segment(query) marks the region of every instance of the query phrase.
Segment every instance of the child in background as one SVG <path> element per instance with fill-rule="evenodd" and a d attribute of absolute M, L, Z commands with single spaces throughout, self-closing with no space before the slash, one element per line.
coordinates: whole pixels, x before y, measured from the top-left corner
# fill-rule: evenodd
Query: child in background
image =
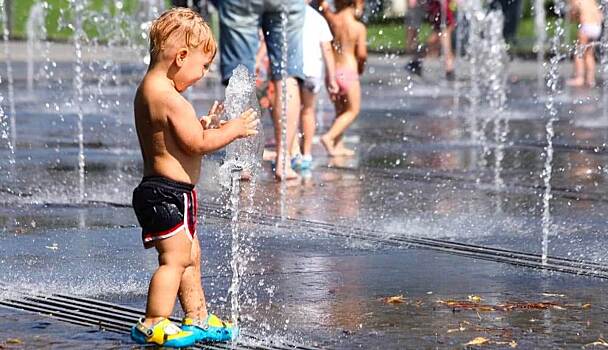
<path fill-rule="evenodd" d="M 354 151 L 345 147 L 342 139 L 344 132 L 358 116 L 360 110 L 361 92 L 359 77 L 363 72 L 367 57 L 366 38 L 366 27 L 357 20 L 356 14 L 361 12 L 361 2 L 357 0 L 335 0 L 336 13 L 332 12 L 327 2 L 321 1 L 319 5 L 324 16 L 327 20 L 334 35 L 333 46 L 336 68 L 336 80 L 339 90 L 334 101 L 337 116 L 329 130 L 321 137 L 321 141 L 330 156 L 354 156 Z"/>
<path fill-rule="evenodd" d="M 134 102 L 135 123 L 143 159 L 143 179 L 133 193 L 133 209 L 142 228 L 142 239 L 145 248 L 156 247 L 159 265 L 151 279 L 148 292 L 146 314 L 132 329 L 131 338 L 139 344 L 155 344 L 170 347 L 184 347 L 193 345 L 197 341 L 227 341 L 236 337 L 238 330 L 207 311 L 204 293 L 201 283 L 200 258 L 200 245 L 196 235 L 197 197 L 194 188 L 199 179 L 202 156 L 219 149 L 239 138 L 255 135 L 258 122 L 255 112 L 250 108 L 238 118 L 220 124 L 218 116 L 222 109 L 216 102 L 211 109 L 209 115 L 198 119 L 192 106 L 181 94 L 205 75 L 216 53 L 216 44 L 209 27 L 197 13 L 185 8 L 175 8 L 165 12 L 153 22 L 150 32 L 150 65 L 137 90 Z M 181 328 L 168 319 L 172 312 L 177 295 L 185 314 Z"/>
<path fill-rule="evenodd" d="M 300 85 L 301 99 L 302 107 L 300 116 L 302 133 L 302 157 L 299 161 L 299 168 L 303 170 L 309 169 L 311 165 L 312 159 L 311 151 L 312 147 L 312 142 L 316 128 L 316 119 L 315 115 L 317 100 L 317 96 L 323 84 L 323 66 L 325 63 L 325 74 L 326 86 L 331 97 L 333 97 L 338 91 L 335 73 L 335 65 L 331 42 L 333 37 L 329 27 L 325 19 L 315 10 L 310 6 L 306 6 L 303 33 L 303 49 L 305 53 L 303 63 L 303 70 L 305 77 L 304 81 Z M 311 0 L 305 0 L 308 5 Z"/>
<path fill-rule="evenodd" d="M 579 87 L 585 84 L 590 87 L 594 87 L 596 83 L 595 76 L 595 63 L 594 48 L 588 44 L 599 40 L 602 30 L 602 14 L 595 0 L 570 0 L 570 6 L 571 16 L 579 22 L 578 33 L 578 45 L 574 57 L 574 77 L 567 81 L 567 85 L 572 86 Z"/>

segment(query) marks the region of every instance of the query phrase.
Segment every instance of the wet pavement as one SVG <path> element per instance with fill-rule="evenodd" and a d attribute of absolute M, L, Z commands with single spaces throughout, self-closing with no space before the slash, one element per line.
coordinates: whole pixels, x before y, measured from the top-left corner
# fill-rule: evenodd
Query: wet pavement
<path fill-rule="evenodd" d="M 405 57 L 373 56 L 363 79 L 362 113 L 346 136 L 346 142 L 357 149 L 356 158 L 328 158 L 318 143 L 313 146 L 314 166 L 301 180 L 289 182 L 282 196 L 267 163 L 251 195 L 252 184 L 243 184 L 239 230 L 246 267 L 241 287 L 241 326 L 250 333 L 329 348 L 455 348 L 483 336 L 488 347 L 551 348 L 580 347 L 602 339 L 607 320 L 603 279 L 539 270 L 401 245 L 387 244 L 381 239 L 424 238 L 539 255 L 542 247 L 543 175 L 547 94 L 537 92 L 536 62 L 512 61 L 509 66 L 506 143 L 492 135 L 497 112 L 482 104 L 472 116 L 468 100 L 470 86 L 464 65 L 456 83 L 444 82 L 436 61 L 428 62 L 423 79 L 404 72 Z M 32 93 L 25 92 L 24 62 L 14 62 L 16 79 L 17 143 L 14 169 L 8 162 L 9 150 L 2 144 L 0 223 L 0 297 L 11 297 L 22 291 L 74 293 L 143 309 L 149 277 L 156 264 L 156 253 L 143 250 L 130 203 L 130 192 L 139 180 L 141 164 L 130 108 L 135 85 L 144 68 L 136 62 L 121 61 L 117 69 L 86 70 L 83 111 L 86 166 L 86 198 L 82 203 L 78 196 L 76 108 L 72 101 L 69 57 L 62 57 L 58 48 L 56 72 L 62 80 L 40 81 Z M 605 162 L 608 131 L 600 89 L 565 89 L 559 96 L 552 178 L 551 223 L 548 247 L 550 256 L 605 265 L 607 200 Z M 231 225 L 226 217 L 229 193 L 217 183 L 221 153 L 206 157 L 200 184 L 200 237 L 203 248 L 203 280 L 211 310 L 225 317 L 229 316 Z M 79 327 L 9 309 L 0 309 L 3 325 L 0 329 L 0 348 L 131 348 L 129 336 Z M 223 92 L 215 74 L 188 95 L 201 115 Z M 321 131 L 328 128 L 333 116 L 328 100 L 323 98 L 319 110 Z M 471 122 L 487 123 L 484 139 L 473 137 Z M 498 149 L 505 153 L 498 167 L 495 159 Z M 266 135 L 271 135 L 270 119 L 265 116 Z M 565 77 L 571 67 L 563 63 L 562 72 Z M 6 83 L 3 78 L 2 93 L 6 98 Z"/>

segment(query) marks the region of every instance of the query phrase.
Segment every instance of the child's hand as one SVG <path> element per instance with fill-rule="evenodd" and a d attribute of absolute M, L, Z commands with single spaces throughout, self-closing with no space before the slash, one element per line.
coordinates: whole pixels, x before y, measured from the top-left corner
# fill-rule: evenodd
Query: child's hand
<path fill-rule="evenodd" d="M 257 128 L 259 124 L 259 119 L 257 119 L 257 113 L 251 108 L 241 114 L 241 116 L 221 125 L 226 127 L 235 128 L 236 132 L 237 138 L 244 138 L 258 134 Z"/>
<path fill-rule="evenodd" d="M 224 108 L 223 104 L 218 102 L 219 101 L 214 101 L 214 103 L 210 109 L 207 116 L 203 116 L 201 119 L 201 123 L 204 129 L 219 128 L 221 124 L 220 116 L 224 113 Z"/>
<path fill-rule="evenodd" d="M 327 77 L 326 84 L 327 89 L 330 96 L 332 100 L 334 100 L 339 91 L 339 87 L 335 78 L 336 77 Z"/>

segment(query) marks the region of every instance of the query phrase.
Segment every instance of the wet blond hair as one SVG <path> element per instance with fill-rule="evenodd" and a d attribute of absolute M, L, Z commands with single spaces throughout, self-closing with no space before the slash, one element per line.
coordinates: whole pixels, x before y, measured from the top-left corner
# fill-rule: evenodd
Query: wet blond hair
<path fill-rule="evenodd" d="M 150 40 L 150 53 L 151 63 L 156 62 L 160 53 L 165 49 L 167 42 L 172 42 L 179 46 L 182 43 L 191 49 L 198 48 L 200 45 L 205 54 L 211 54 L 212 59 L 214 58 L 217 50 L 217 45 L 209 26 L 200 15 L 191 9 L 181 7 L 177 7 L 166 11 L 159 16 L 151 25 L 149 36 Z"/>

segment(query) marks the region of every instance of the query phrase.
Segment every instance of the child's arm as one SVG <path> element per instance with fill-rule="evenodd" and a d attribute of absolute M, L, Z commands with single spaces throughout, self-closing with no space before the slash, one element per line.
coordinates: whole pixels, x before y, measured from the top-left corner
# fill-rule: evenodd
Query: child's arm
<path fill-rule="evenodd" d="M 333 13 L 329 5 L 326 1 L 322 0 L 320 1 L 319 2 L 319 7 L 318 7 L 321 13 L 328 22 L 333 23 L 334 20 L 336 16 L 334 12 Z"/>
<path fill-rule="evenodd" d="M 358 67 L 358 71 L 359 75 L 362 75 L 364 71 L 364 67 L 367 59 L 367 50 L 366 33 L 366 29 L 364 25 L 360 22 L 360 32 L 358 36 L 355 51 L 355 55 L 357 59 Z"/>
<path fill-rule="evenodd" d="M 326 81 L 327 89 L 331 95 L 336 94 L 339 89 L 336 81 L 335 74 L 335 63 L 332 46 L 331 47 L 331 42 L 323 42 L 319 45 L 321 45 L 322 53 L 325 65 L 326 71 Z"/>
<path fill-rule="evenodd" d="M 236 139 L 257 134 L 256 126 L 258 122 L 255 111 L 251 109 L 246 111 L 238 118 L 224 124 L 218 129 L 204 129 L 201 123 L 196 117 L 194 109 L 187 102 L 178 100 L 174 97 L 171 101 L 167 101 L 167 107 L 168 123 L 178 145 L 184 152 L 194 155 L 201 155 L 215 151 L 225 146 Z"/>

